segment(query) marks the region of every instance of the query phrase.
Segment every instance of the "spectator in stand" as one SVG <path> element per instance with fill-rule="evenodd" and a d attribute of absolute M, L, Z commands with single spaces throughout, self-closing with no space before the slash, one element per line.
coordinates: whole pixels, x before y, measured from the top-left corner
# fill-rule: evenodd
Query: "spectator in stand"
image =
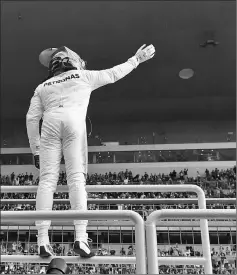
<path fill-rule="evenodd" d="M 147 173 L 148 172 L 145 172 L 144 177 L 144 181 L 147 181 L 149 177 Z"/>
<path fill-rule="evenodd" d="M 120 251 L 120 255 L 122 256 L 125 256 L 126 254 L 126 253 L 123 247 L 122 248 Z"/>
<path fill-rule="evenodd" d="M 182 169 L 179 173 L 180 177 L 180 180 L 184 180 L 184 173 Z"/>
<path fill-rule="evenodd" d="M 184 169 L 184 178 L 186 182 L 188 178 L 188 169 Z"/>
<path fill-rule="evenodd" d="M 199 183 L 201 179 L 201 176 L 198 170 L 197 173 L 197 183 Z"/>
<path fill-rule="evenodd" d="M 128 178 L 129 174 L 128 170 L 127 168 L 124 174 L 125 178 Z"/>
<path fill-rule="evenodd" d="M 12 252 L 15 253 L 17 248 L 17 246 L 16 242 L 13 242 L 12 245 Z"/>
<path fill-rule="evenodd" d="M 29 178 L 30 181 L 33 181 L 33 177 L 32 173 L 30 173 Z"/>
<path fill-rule="evenodd" d="M 126 255 L 131 256 L 135 256 L 135 248 L 134 250 L 133 246 L 129 246 L 128 249 L 128 254 Z"/>
<path fill-rule="evenodd" d="M 15 174 L 16 173 L 12 172 L 11 177 L 11 182 L 12 184 L 15 179 Z"/>
<path fill-rule="evenodd" d="M 26 174 L 24 176 L 24 181 L 28 181 L 29 177 L 26 171 Z"/>

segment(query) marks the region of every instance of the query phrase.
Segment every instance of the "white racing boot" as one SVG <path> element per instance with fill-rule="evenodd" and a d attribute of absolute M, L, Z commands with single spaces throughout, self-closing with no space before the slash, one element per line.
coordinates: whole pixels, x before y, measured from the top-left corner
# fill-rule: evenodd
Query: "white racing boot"
<path fill-rule="evenodd" d="M 38 253 L 40 257 L 48 257 L 55 256 L 55 252 L 54 254 L 53 249 L 50 244 L 41 244 L 38 248 Z"/>
<path fill-rule="evenodd" d="M 80 255 L 80 257 L 86 258 L 90 258 L 96 255 L 94 254 L 96 253 L 91 252 L 91 250 L 89 246 L 88 242 L 92 242 L 92 240 L 90 239 L 79 239 L 81 240 L 76 240 L 74 243 L 73 248 L 73 252 L 74 250 L 75 254 Z"/>
<path fill-rule="evenodd" d="M 49 242 L 49 240 L 48 236 L 39 237 L 37 234 L 38 241 L 37 239 L 38 247 L 38 253 L 40 257 L 48 257 L 55 256 L 55 254 L 52 247 L 51 246 Z"/>

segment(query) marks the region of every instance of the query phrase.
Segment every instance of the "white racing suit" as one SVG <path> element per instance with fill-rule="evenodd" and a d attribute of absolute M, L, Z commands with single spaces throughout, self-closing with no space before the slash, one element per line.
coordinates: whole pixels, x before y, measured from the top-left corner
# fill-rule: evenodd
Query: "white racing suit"
<path fill-rule="evenodd" d="M 64 155 L 67 178 L 67 183 L 69 187 L 69 197 L 72 210 L 87 210 L 87 194 L 85 189 L 86 181 L 88 158 L 87 142 L 86 123 L 86 115 L 90 97 L 92 91 L 107 84 L 114 83 L 128 74 L 139 65 L 136 57 L 132 57 L 126 62 L 110 69 L 98 71 L 80 70 L 72 70 L 58 75 L 44 82 L 37 87 L 31 101 L 29 109 L 26 117 L 27 125 L 27 132 L 31 149 L 34 155 L 40 154 L 40 180 L 37 192 L 36 203 L 36 211 L 52 210 L 53 202 L 53 195 L 56 190 L 59 173 L 62 154 Z M 83 238 L 87 237 L 86 231 L 87 221 L 81 220 L 75 220 L 74 224 L 79 237 Z M 51 221 L 36 221 L 39 237 L 41 232 L 49 229 Z M 39 131 L 39 121 L 43 116 L 43 123 L 40 138 Z M 46 241 L 41 238 L 41 243 Z"/>

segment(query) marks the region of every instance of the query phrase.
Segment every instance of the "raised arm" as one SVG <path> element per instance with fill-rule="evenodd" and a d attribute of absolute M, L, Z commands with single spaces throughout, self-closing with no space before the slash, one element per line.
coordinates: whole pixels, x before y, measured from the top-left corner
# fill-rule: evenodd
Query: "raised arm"
<path fill-rule="evenodd" d="M 31 150 L 33 155 L 39 155 L 40 141 L 39 126 L 39 122 L 43 115 L 43 107 L 40 96 L 39 95 L 39 86 L 35 91 L 34 95 L 31 100 L 30 105 L 28 112 L 26 116 L 26 120 L 27 132 Z"/>
<path fill-rule="evenodd" d="M 87 82 L 91 85 L 93 89 L 96 89 L 102 86 L 113 83 L 119 80 L 124 77 L 137 67 L 140 63 L 144 62 L 150 59 L 154 56 L 155 52 L 155 49 L 153 45 L 148 46 L 144 45 L 136 52 L 136 53 L 133 57 L 129 58 L 127 62 L 121 64 L 109 69 L 97 71 L 92 71 L 86 70 L 83 75 L 83 76 Z"/>

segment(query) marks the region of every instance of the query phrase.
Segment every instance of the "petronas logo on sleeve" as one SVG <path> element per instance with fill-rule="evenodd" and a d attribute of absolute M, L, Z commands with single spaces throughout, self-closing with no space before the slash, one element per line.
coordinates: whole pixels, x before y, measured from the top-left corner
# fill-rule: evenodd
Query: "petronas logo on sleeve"
<path fill-rule="evenodd" d="M 43 85 L 45 86 L 49 86 L 55 84 L 61 83 L 71 79 L 80 78 L 79 74 L 72 74 L 68 76 L 61 80 L 54 81 L 50 82 L 47 82 Z"/>

